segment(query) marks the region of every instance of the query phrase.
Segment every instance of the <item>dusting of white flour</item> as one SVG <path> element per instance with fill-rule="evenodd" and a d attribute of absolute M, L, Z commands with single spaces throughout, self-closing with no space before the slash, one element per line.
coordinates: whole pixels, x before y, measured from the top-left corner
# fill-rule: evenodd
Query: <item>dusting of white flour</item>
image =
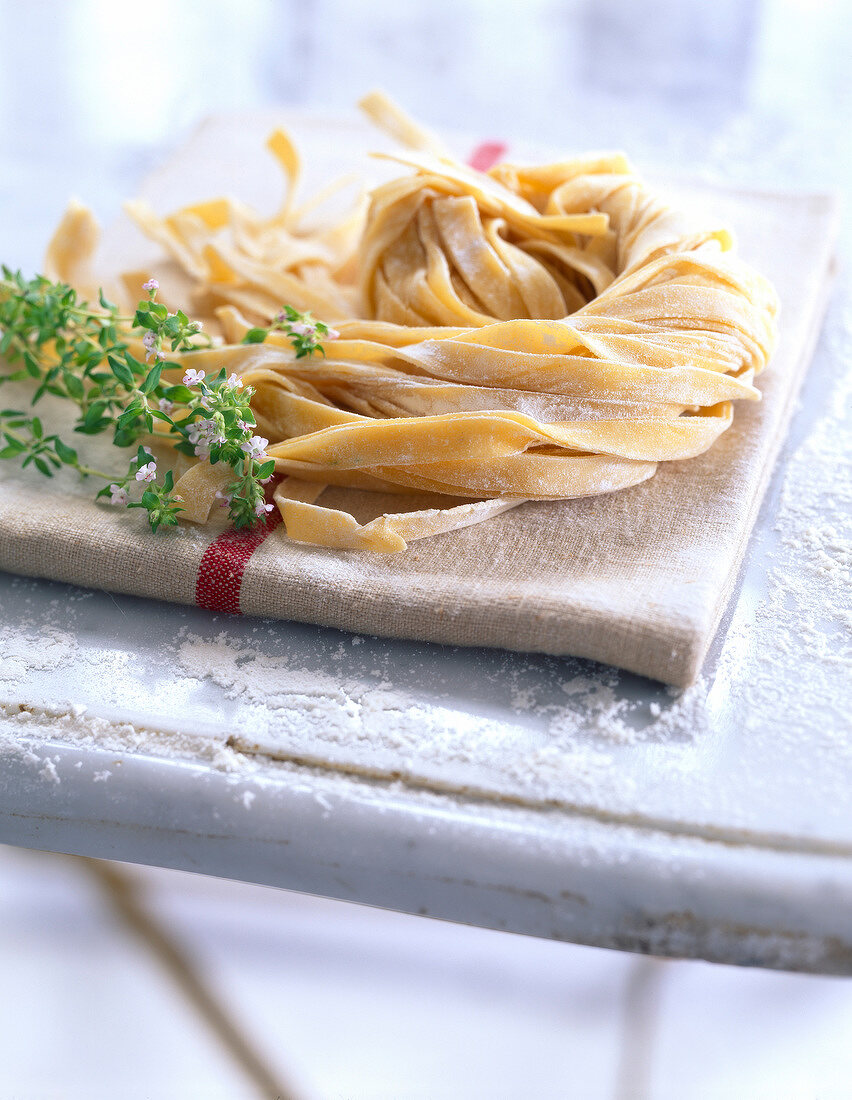
<path fill-rule="evenodd" d="M 74 636 L 61 630 L 48 629 L 32 632 L 19 628 L 0 626 L 0 689 L 6 684 L 13 684 L 22 681 L 29 671 L 52 671 L 71 664 L 78 649 Z"/>
<path fill-rule="evenodd" d="M 829 346 L 842 371 L 830 397 L 827 412 L 813 425 L 787 465 L 775 526 L 780 545 L 772 553 L 765 598 L 755 610 L 762 651 L 759 659 L 749 662 L 749 676 L 741 688 L 750 726 L 758 725 L 768 712 L 783 713 L 787 729 L 818 730 L 824 740 L 849 744 L 849 686 L 852 681 L 852 435 L 849 430 L 852 375 L 846 367 L 852 358 L 852 319 L 847 312 L 844 326 L 833 334 Z M 779 693 L 779 685 L 789 688 Z"/>
<path fill-rule="evenodd" d="M 627 685 L 626 674 L 575 660 L 482 657 L 483 677 L 492 676 L 494 705 L 488 710 L 488 687 L 466 707 L 451 689 L 442 694 L 431 673 L 405 677 L 358 637 L 350 638 L 313 665 L 290 652 L 273 654 L 235 639 L 233 630 L 204 638 L 184 632 L 165 659 L 168 677 L 192 691 L 211 690 L 219 701 L 216 732 L 193 737 L 99 717 L 75 702 L 63 707 L 20 707 L 20 700 L 33 698 L 28 677 L 74 665 L 85 658 L 71 632 L 0 625 L 0 729 L 8 745 L 31 731 L 49 731 L 53 740 L 203 761 L 233 778 L 238 802 L 249 810 L 256 792 L 238 785 L 277 758 L 290 766 L 322 768 L 445 790 L 464 790 L 536 801 L 630 809 L 649 796 L 648 760 L 659 786 L 684 787 L 701 762 L 704 746 L 724 728 L 731 732 L 754 791 L 760 789 L 760 764 L 768 752 L 796 757 L 802 782 L 807 782 L 815 745 L 827 745 L 840 761 L 850 749 L 834 703 L 847 692 L 852 661 L 852 462 L 844 426 L 850 391 L 850 379 L 836 381 L 829 404 L 790 458 L 778 500 L 774 539 L 759 548 L 716 667 L 685 693 Z M 31 733 L 28 764 L 48 783 L 57 784 L 63 772 L 59 761 L 40 749 Z M 841 365 L 849 354 L 849 326 L 833 336 L 832 358 Z M 110 783 L 111 768 L 100 768 L 93 781 Z M 779 691 L 779 684 L 796 685 L 796 691 Z"/>

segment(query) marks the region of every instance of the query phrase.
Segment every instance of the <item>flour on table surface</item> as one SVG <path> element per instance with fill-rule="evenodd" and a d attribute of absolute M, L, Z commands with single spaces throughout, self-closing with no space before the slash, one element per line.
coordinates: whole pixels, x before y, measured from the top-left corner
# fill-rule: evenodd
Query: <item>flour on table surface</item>
<path fill-rule="evenodd" d="M 829 707 L 834 697 L 834 683 L 846 686 L 839 698 L 849 700 L 849 678 L 852 673 L 852 438 L 848 429 L 852 399 L 852 374 L 847 367 L 852 359 L 852 310 L 848 310 L 841 331 L 832 334 L 835 359 L 843 370 L 830 396 L 828 411 L 813 427 L 793 455 L 786 469 L 775 528 L 781 542 L 770 571 L 767 598 L 758 613 L 765 624 L 774 626 L 764 632 L 768 660 L 761 661 L 755 670 L 764 674 L 752 684 L 752 692 L 769 691 L 785 679 L 797 689 L 785 694 L 785 703 L 805 720 Z M 806 659 L 809 674 L 802 676 L 802 665 Z"/>
<path fill-rule="evenodd" d="M 32 705 L 0 703 L 0 767 L 3 757 L 18 757 L 33 775 L 54 786 L 59 786 L 64 778 L 76 773 L 83 776 L 75 782 L 110 783 L 120 771 L 124 758 L 128 755 L 184 762 L 226 774 L 229 784 L 264 783 L 261 763 L 224 744 L 191 734 L 178 735 L 172 732 L 91 716 L 73 708 L 43 707 Z M 106 754 L 112 765 L 108 769 L 90 761 L 84 773 L 84 760 L 64 760 L 61 753 L 44 753 L 47 744 L 61 747 L 66 754 L 96 749 L 100 760 Z M 248 810 L 256 794 L 246 788 L 239 796 L 240 803 Z"/>
<path fill-rule="evenodd" d="M 46 756 L 42 762 L 42 766 L 39 770 L 39 775 L 45 780 L 58 785 L 60 781 L 56 766 L 56 761 Z"/>
<path fill-rule="evenodd" d="M 30 631 L 23 627 L 4 626 L 0 621 L 0 691 L 7 685 L 20 683 L 30 671 L 52 671 L 72 663 L 78 650 L 76 639 L 68 632 L 50 628 L 43 628 Z"/>
<path fill-rule="evenodd" d="M 753 559 L 717 665 L 687 691 L 632 686 L 627 674 L 578 660 L 482 654 L 469 695 L 440 680 L 440 670 L 454 665 L 452 650 L 435 651 L 419 671 L 413 655 L 406 670 L 392 660 L 383 644 L 359 636 L 325 642 L 319 657 L 293 645 L 283 653 L 274 626 L 251 622 L 202 636 L 186 630 L 156 659 L 161 692 L 174 692 L 176 714 L 185 700 L 206 691 L 216 710 L 216 730 L 201 737 L 107 718 L 75 697 L 65 707 L 33 707 L 29 677 L 86 663 L 85 644 L 66 628 L 0 624 L 0 724 L 5 748 L 27 745 L 32 767 L 49 784 L 63 778 L 63 766 L 39 748 L 39 737 L 71 744 L 198 762 L 243 784 L 283 767 L 348 775 L 535 801 L 626 811 L 648 807 L 657 790 L 682 791 L 689 812 L 748 812 L 741 792 L 712 790 L 708 753 L 729 752 L 752 799 L 765 789 L 767 757 L 787 759 L 790 788 L 818 790 L 840 806 L 852 748 L 837 702 L 848 696 L 852 615 L 852 468 L 844 426 L 851 385 L 842 368 L 852 356 L 848 322 L 831 329 L 828 351 L 836 376 L 814 381 L 822 411 L 793 449 L 776 494 L 775 511 L 755 545 Z M 251 803 L 241 786 L 234 795 L 248 809 Z"/>
<path fill-rule="evenodd" d="M 625 746 L 665 737 L 688 744 L 701 727 L 699 701 L 707 692 L 703 683 L 684 695 L 689 704 L 674 702 L 654 716 L 648 706 L 618 696 L 619 674 L 571 661 L 561 662 L 559 667 L 579 670 L 563 685 L 562 702 L 553 703 L 553 693 L 536 684 L 523 660 L 514 657 L 502 689 L 511 706 L 494 717 L 465 710 L 435 687 L 416 696 L 385 681 L 383 669 L 370 669 L 359 678 L 347 678 L 338 671 L 306 667 L 291 656 L 274 656 L 236 642 L 225 632 L 211 639 L 186 634 L 175 652 L 182 671 L 201 680 L 212 680 L 237 707 L 230 741 L 242 750 L 312 764 L 342 767 L 370 776 L 398 777 L 443 787 L 448 784 L 473 792 L 489 791 L 544 801 L 578 803 L 632 799 L 636 785 L 615 757 Z M 689 716 L 689 726 L 677 724 L 674 710 Z"/>

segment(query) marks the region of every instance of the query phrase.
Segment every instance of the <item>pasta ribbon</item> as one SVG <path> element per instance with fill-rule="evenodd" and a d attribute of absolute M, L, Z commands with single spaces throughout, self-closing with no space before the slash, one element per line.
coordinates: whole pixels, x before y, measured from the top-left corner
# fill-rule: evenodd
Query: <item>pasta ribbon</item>
<path fill-rule="evenodd" d="M 401 167 L 400 177 L 379 185 L 344 218 L 317 222 L 317 207 L 296 205 L 299 158 L 289 136 L 277 130 L 267 143 L 285 178 L 285 195 L 275 215 L 265 219 L 232 198 L 205 200 L 161 218 L 141 202 L 128 207 L 139 227 L 159 244 L 190 286 L 196 311 L 220 337 L 219 347 L 191 353 L 192 366 L 234 372 L 255 389 L 253 408 L 281 480 L 273 494 L 291 538 L 319 546 L 398 553 L 413 541 L 487 520 L 528 500 L 566 499 L 621 490 L 651 478 L 659 462 L 687 459 L 706 451 L 732 423 L 734 401 L 760 399 L 753 380 L 768 363 L 775 343 L 778 302 L 771 284 L 736 256 L 732 235 L 725 226 L 697 224 L 648 188 L 621 153 L 593 153 L 539 166 L 501 162 L 484 174 L 461 163 L 378 92 L 362 103 L 368 114 L 407 146 L 391 159 Z M 323 356 L 297 358 L 285 335 L 275 332 L 262 344 L 239 343 L 248 328 L 270 323 L 285 302 L 314 314 L 340 331 Z M 351 513 L 317 503 L 326 486 L 404 495 L 412 508 L 360 522 Z M 177 484 L 191 502 L 189 518 L 204 523 L 221 479 L 192 469 Z M 88 221 L 78 210 L 65 224 L 69 241 L 90 234 Z M 67 271 L 69 250 L 61 239 L 51 252 L 56 271 Z M 424 507 L 425 494 L 447 497 L 446 508 Z"/>

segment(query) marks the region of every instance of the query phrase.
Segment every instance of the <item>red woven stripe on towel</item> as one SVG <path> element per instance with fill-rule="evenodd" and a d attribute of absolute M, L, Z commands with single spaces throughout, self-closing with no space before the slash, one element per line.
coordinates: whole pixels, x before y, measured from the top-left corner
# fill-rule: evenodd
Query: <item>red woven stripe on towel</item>
<path fill-rule="evenodd" d="M 277 508 L 250 530 L 228 530 L 212 541 L 204 552 L 199 566 L 196 588 L 196 604 L 212 611 L 240 614 L 240 593 L 243 575 L 248 562 L 255 551 L 281 522 L 280 513 Z M 503 142 L 484 142 L 474 149 L 468 160 L 469 166 L 484 172 L 505 155 L 507 147 Z"/>
<path fill-rule="evenodd" d="M 196 602 L 198 606 L 215 611 L 240 614 L 240 592 L 243 575 L 248 562 L 254 552 L 281 522 L 280 512 L 276 509 L 252 528 L 240 530 L 229 529 L 213 540 L 204 552 L 199 567 L 196 588 Z"/>
<path fill-rule="evenodd" d="M 504 157 L 508 150 L 506 143 L 491 141 L 482 143 L 475 148 L 470 157 L 468 162 L 471 167 L 479 171 L 485 172 Z"/>

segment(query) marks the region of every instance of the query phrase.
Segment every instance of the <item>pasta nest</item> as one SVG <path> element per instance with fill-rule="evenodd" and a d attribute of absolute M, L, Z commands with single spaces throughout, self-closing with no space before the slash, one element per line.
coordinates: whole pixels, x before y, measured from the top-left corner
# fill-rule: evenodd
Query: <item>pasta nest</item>
<path fill-rule="evenodd" d="M 137 203 L 130 211 L 144 230 L 164 246 L 210 325 L 221 327 L 223 346 L 192 353 L 192 366 L 235 371 L 256 390 L 251 404 L 281 479 L 274 496 L 292 539 L 328 547 L 398 552 L 413 540 L 476 523 L 529 500 L 561 500 L 622 490 L 651 478 L 660 462 L 691 458 L 707 450 L 732 422 L 734 400 L 759 400 L 754 378 L 768 363 L 776 336 L 777 299 L 771 284 L 737 257 L 727 228 L 700 225 L 647 187 L 621 154 L 594 154 L 542 165 L 498 164 L 485 174 L 460 163 L 399 113 L 374 104 L 371 112 L 414 147 L 394 157 L 405 173 L 373 189 L 365 213 L 309 230 L 292 200 L 299 160 L 287 136 L 279 131 L 269 142 L 289 181 L 284 206 L 272 219 L 263 219 L 230 199 L 201 204 L 162 219 Z M 325 356 L 298 359 L 283 333 L 255 346 L 238 343 L 248 327 L 273 319 L 285 301 L 335 325 L 341 335 L 325 347 Z M 406 504 L 360 523 L 346 506 L 322 507 L 317 500 L 327 486 L 406 495 Z M 185 472 L 178 483 L 189 519 L 205 522 L 223 475 L 202 461 Z M 148 271 L 127 276 L 134 288 Z"/>

